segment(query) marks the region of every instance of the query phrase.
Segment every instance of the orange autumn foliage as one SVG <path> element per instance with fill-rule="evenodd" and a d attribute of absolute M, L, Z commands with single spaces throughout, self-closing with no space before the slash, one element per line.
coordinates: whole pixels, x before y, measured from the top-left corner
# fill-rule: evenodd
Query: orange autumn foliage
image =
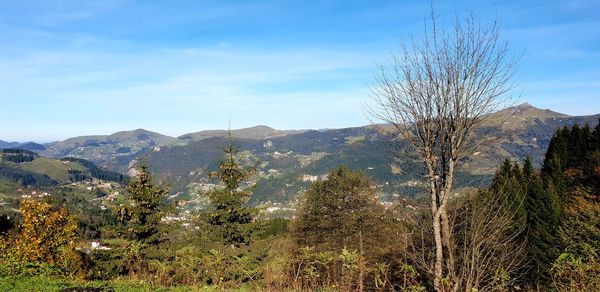
<path fill-rule="evenodd" d="M 50 264 L 54 264 L 60 261 L 66 249 L 74 244 L 76 239 L 77 219 L 64 208 L 56 208 L 49 204 L 33 200 L 25 200 L 21 202 L 20 210 L 23 217 L 23 221 L 19 233 L 14 240 L 14 255 L 23 260 L 34 262 L 45 262 Z"/>

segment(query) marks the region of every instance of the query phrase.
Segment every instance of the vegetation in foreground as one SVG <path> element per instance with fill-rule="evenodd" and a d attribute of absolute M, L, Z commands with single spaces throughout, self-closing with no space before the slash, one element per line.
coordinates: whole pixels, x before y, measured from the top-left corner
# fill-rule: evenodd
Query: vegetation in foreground
<path fill-rule="evenodd" d="M 236 147 L 230 146 L 216 175 L 224 185 L 210 193 L 211 209 L 197 214 L 194 224 L 169 224 L 165 219 L 174 209 L 168 202 L 166 189 L 152 179 L 146 167 L 140 167 L 140 175 L 131 181 L 128 188 L 129 203 L 113 211 L 118 219 L 114 224 L 102 225 L 99 247 L 82 246 L 77 234 L 78 219 L 67 207 L 31 199 L 21 201 L 21 217 L 16 221 L 8 220 L 2 226 L 0 269 L 0 290 L 49 291 L 77 287 L 97 288 L 109 291 L 145 291 L 165 289 L 209 291 L 213 289 L 268 290 L 330 290 L 425 291 L 433 288 L 430 268 L 433 246 L 427 206 L 417 201 L 384 205 L 378 200 L 377 189 L 363 174 L 341 167 L 330 173 L 327 179 L 315 182 L 307 191 L 294 219 L 258 220 L 253 210 L 244 206 L 253 187 L 243 184 L 253 172 L 236 159 Z M 600 288 L 600 267 L 598 263 L 600 224 L 600 128 L 576 127 L 559 129 L 553 138 L 541 170 L 537 172 L 530 162 L 507 161 L 500 166 L 491 187 L 463 193 L 450 201 L 450 214 L 453 223 L 456 265 L 460 273 L 475 273 L 471 287 L 480 290 L 531 290 L 594 291 Z"/>

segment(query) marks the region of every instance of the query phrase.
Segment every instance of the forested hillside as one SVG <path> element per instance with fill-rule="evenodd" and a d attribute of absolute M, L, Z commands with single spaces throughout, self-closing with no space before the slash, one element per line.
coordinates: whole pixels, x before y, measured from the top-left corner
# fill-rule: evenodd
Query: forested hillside
<path fill-rule="evenodd" d="M 22 199 L 16 218 L 2 217 L 6 251 L 0 259 L 4 276 L 16 277 L 31 272 L 20 261 L 53 274 L 76 274 L 85 279 L 111 281 L 116 278 L 139 279 L 150 285 L 210 285 L 222 288 L 247 287 L 251 289 L 317 289 L 328 287 L 345 290 L 361 286 L 366 290 L 422 290 L 431 287 L 428 268 L 421 265 L 432 248 L 427 220 L 428 207 L 420 201 L 396 198 L 386 203 L 381 202 L 379 190 L 365 174 L 339 166 L 316 182 L 306 182 L 305 194 L 294 214 L 294 219 L 267 219 L 265 211 L 245 206 L 263 181 L 254 179 L 257 169 L 248 164 L 246 150 L 230 144 L 223 150 L 215 148 L 217 172 L 207 174 L 223 187 L 209 189 L 206 211 L 190 211 L 168 199 L 168 189 L 152 177 L 147 166 L 143 165 L 125 191 L 127 195 L 110 203 L 102 193 L 99 198 L 109 209 L 93 204 L 94 198 L 74 190 L 49 197 L 45 201 Z M 558 129 L 551 139 L 541 168 L 535 167 L 531 159 L 507 159 L 497 168 L 489 186 L 463 191 L 453 199 L 450 211 L 457 241 L 456 268 L 461 272 L 476 268 L 474 287 L 528 290 L 557 288 L 572 291 L 593 291 L 600 287 L 597 257 L 600 252 L 600 174 L 600 127 L 577 126 Z M 30 245 L 21 240 L 26 237 L 37 238 L 50 231 L 57 245 Z M 28 155 L 40 160 L 36 154 L 21 150 L 6 150 L 3 155 L 15 155 L 26 164 Z M 28 217 L 43 213 L 57 221 L 32 222 Z M 89 167 L 90 163 L 75 158 L 62 161 Z M 89 247 L 89 241 L 99 241 L 101 245 Z M 59 225 L 69 227 L 55 233 Z M 473 261 L 470 256 L 486 255 Z M 83 286 L 95 287 L 94 281 Z"/>

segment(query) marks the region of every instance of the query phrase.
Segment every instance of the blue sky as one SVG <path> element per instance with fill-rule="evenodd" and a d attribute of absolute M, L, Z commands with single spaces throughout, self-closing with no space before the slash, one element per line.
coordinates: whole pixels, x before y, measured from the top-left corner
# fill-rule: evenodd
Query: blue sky
<path fill-rule="evenodd" d="M 0 139 L 14 141 L 49 141 L 87 134 L 108 134 L 116 131 L 143 128 L 174 136 L 205 129 L 226 128 L 230 119 L 233 128 L 265 124 L 279 129 L 334 128 L 368 124 L 360 105 L 368 96 L 377 64 L 386 64 L 391 55 L 411 34 L 420 32 L 429 9 L 429 1 L 133 1 L 122 0 L 96 1 L 54 1 L 0 0 L 0 134 Z M 500 18 L 504 38 L 509 41 L 513 52 L 522 55 L 517 76 L 520 101 L 574 115 L 594 114 L 600 111 L 600 1 L 458 1 L 436 1 L 435 6 L 441 22 L 446 23 L 456 15 L 471 11 L 482 21 Z"/>

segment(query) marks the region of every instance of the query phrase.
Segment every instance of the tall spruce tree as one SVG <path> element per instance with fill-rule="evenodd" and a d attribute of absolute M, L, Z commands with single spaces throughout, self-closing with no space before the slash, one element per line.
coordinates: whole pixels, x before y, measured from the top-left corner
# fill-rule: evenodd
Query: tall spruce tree
<path fill-rule="evenodd" d="M 254 188 L 253 186 L 244 186 L 250 180 L 256 169 L 255 167 L 245 167 L 238 158 L 239 148 L 233 144 L 233 138 L 230 132 L 228 138 L 228 145 L 222 148 L 225 158 L 219 163 L 219 169 L 215 172 L 210 173 L 210 177 L 219 179 L 223 186 L 215 189 L 207 193 L 212 209 L 208 215 L 208 223 L 216 227 L 218 240 L 226 244 L 246 244 L 251 242 L 251 226 L 256 210 L 252 208 L 245 206 L 250 198 Z"/>
<path fill-rule="evenodd" d="M 526 186 L 524 186 L 527 193 L 526 208 L 528 216 L 527 224 L 528 244 L 528 250 L 530 255 L 531 275 L 536 282 L 540 280 L 545 280 L 547 270 L 553 259 L 557 254 L 555 234 L 559 219 L 559 212 L 556 207 L 560 205 L 559 200 L 555 193 L 550 193 L 545 189 L 541 179 L 537 174 L 533 172 L 533 168 L 529 159 L 527 159 L 524 173 Z"/>
<path fill-rule="evenodd" d="M 553 283 L 558 289 L 584 291 L 598 291 L 600 287 L 600 267 L 598 260 L 600 252 L 600 123 L 592 130 L 589 125 L 561 129 L 556 132 L 552 139 L 544 161 L 544 176 L 549 195 L 552 195 L 552 187 L 557 186 L 554 192 L 560 194 L 562 199 L 559 207 L 560 213 L 556 229 L 556 244 L 561 254 L 554 259 L 550 271 Z"/>
<path fill-rule="evenodd" d="M 138 176 L 130 181 L 126 190 L 129 197 L 129 205 L 120 208 L 117 215 L 119 219 L 126 227 L 126 231 L 132 239 L 147 243 L 154 243 L 160 240 L 159 236 L 160 234 L 159 224 L 164 215 L 168 211 L 169 205 L 166 199 L 169 193 L 167 189 L 161 186 L 157 186 L 153 181 L 148 165 L 142 163 L 137 166 Z"/>
<path fill-rule="evenodd" d="M 528 244 L 527 251 L 530 259 L 529 264 L 530 268 L 528 277 L 530 281 L 535 282 L 545 279 L 547 270 L 552 261 L 557 254 L 555 237 L 560 215 L 560 198 L 552 185 L 544 184 L 542 178 L 535 170 L 530 158 L 526 158 L 522 166 L 518 162 L 512 163 L 507 159 L 499 169 L 492 185 L 492 189 L 497 193 L 509 196 L 511 204 L 509 205 L 514 215 L 514 223 L 515 229 L 525 224 L 526 228 L 525 236 Z"/>
<path fill-rule="evenodd" d="M 527 211 L 525 206 L 526 202 L 526 191 L 524 187 L 522 173 L 520 165 L 517 163 L 512 163 L 509 158 L 505 160 L 497 172 L 492 184 L 491 188 L 495 194 L 499 194 L 503 196 L 507 196 L 506 201 L 510 203 L 506 205 L 511 208 L 511 214 L 513 214 L 514 228 L 518 229 L 526 223 L 527 219 Z"/>

